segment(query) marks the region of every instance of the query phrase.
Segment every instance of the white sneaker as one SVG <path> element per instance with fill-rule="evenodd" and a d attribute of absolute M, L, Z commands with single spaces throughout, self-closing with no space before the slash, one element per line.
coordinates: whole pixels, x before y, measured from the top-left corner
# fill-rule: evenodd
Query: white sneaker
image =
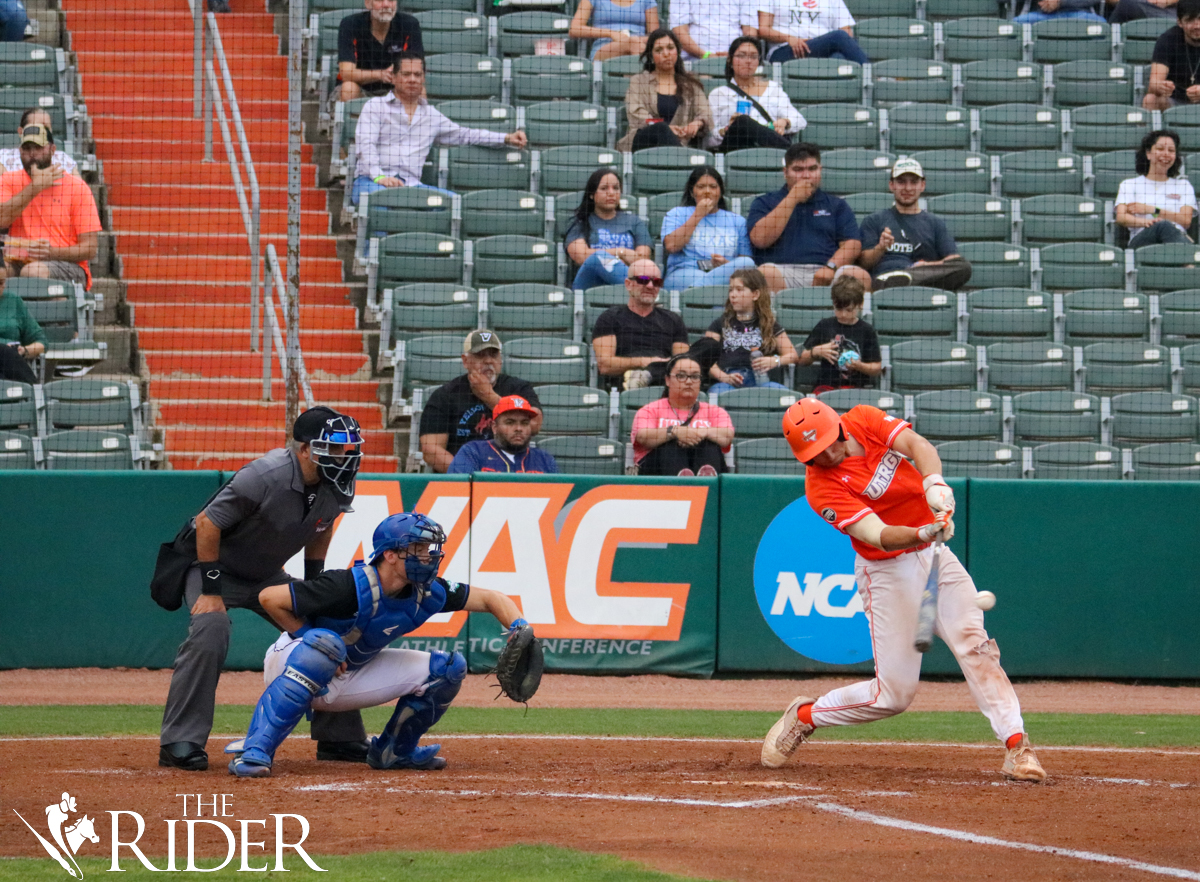
<path fill-rule="evenodd" d="M 624 390 L 629 391 L 650 386 L 652 378 L 650 371 L 645 369 L 630 369 L 624 373 Z"/>
<path fill-rule="evenodd" d="M 804 696 L 799 696 L 794 699 L 780 718 L 772 727 L 764 740 L 761 755 L 761 765 L 770 768 L 780 768 L 802 742 L 807 740 L 816 728 L 803 722 L 797 716 L 798 709 L 804 705 L 814 703 L 816 699 Z"/>
<path fill-rule="evenodd" d="M 1043 768 L 1038 760 L 1027 736 L 1022 734 L 1021 739 L 1017 746 L 1007 750 L 1002 772 L 1006 777 L 1012 780 L 1039 783 L 1045 780 L 1047 776 Z"/>

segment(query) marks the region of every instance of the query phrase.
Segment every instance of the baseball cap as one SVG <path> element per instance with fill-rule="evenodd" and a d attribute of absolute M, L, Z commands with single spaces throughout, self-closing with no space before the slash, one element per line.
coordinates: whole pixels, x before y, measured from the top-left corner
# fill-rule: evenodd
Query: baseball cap
<path fill-rule="evenodd" d="M 30 124 L 22 128 L 20 143 L 23 144 L 30 143 L 40 146 L 45 146 L 49 143 L 54 143 L 52 132 L 49 127 L 38 124 Z"/>
<path fill-rule="evenodd" d="M 308 443 L 319 437 L 326 421 L 341 416 L 338 412 L 327 406 L 316 406 L 298 415 L 293 426 L 293 437 L 297 442 Z"/>
<path fill-rule="evenodd" d="M 463 354 L 476 354 L 487 349 L 503 350 L 500 338 L 493 330 L 474 330 L 464 339 Z"/>
<path fill-rule="evenodd" d="M 891 172 L 891 178 L 894 179 L 899 177 L 904 174 L 913 174 L 921 178 L 924 178 L 923 170 L 919 162 L 910 158 L 904 158 L 896 161 Z"/>
<path fill-rule="evenodd" d="M 531 416 L 536 416 L 537 412 L 526 398 L 516 395 L 509 395 L 501 398 L 493 409 L 493 419 L 498 418 L 501 414 L 511 412 L 521 412 L 529 414 Z"/>

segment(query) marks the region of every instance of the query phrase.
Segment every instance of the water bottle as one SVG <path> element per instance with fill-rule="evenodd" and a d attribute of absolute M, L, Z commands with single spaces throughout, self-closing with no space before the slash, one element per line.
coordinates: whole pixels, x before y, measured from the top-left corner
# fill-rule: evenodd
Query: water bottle
<path fill-rule="evenodd" d="M 769 380 L 769 376 L 767 372 L 754 369 L 755 385 L 762 388 Z M 762 357 L 763 353 L 757 348 L 751 351 L 750 357 L 752 361 Z"/>
<path fill-rule="evenodd" d="M 736 112 L 739 114 L 748 115 L 750 114 L 752 105 L 750 101 L 745 99 L 739 99 L 736 104 Z"/>

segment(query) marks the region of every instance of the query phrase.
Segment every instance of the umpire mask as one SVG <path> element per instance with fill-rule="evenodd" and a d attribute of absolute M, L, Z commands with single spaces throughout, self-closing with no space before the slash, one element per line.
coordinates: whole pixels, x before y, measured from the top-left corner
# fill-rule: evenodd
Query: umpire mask
<path fill-rule="evenodd" d="M 330 411 L 332 415 L 325 419 L 316 437 L 309 441 L 312 459 L 317 465 L 322 479 L 332 484 L 345 496 L 353 497 L 355 490 L 355 479 L 361 463 L 363 436 L 360 426 L 353 417 Z"/>

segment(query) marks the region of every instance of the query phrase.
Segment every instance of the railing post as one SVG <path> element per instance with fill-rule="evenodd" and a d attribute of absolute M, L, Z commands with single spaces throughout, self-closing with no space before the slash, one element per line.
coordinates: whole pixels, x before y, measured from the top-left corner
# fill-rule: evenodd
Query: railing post
<path fill-rule="evenodd" d="M 272 286 L 273 281 L 270 258 L 274 247 L 268 246 L 269 250 L 265 274 L 265 288 L 263 300 L 264 312 L 264 330 L 262 346 L 262 400 L 267 401 L 272 399 L 271 389 L 272 327 L 274 316 Z"/>
<path fill-rule="evenodd" d="M 193 99 L 193 118 L 199 118 L 202 112 L 202 91 L 204 87 L 202 83 L 204 43 L 203 36 L 203 21 L 205 0 L 192 0 L 192 7 L 194 23 L 193 56 L 193 74 L 194 78 Z"/>
<path fill-rule="evenodd" d="M 215 84 L 214 79 L 204 76 L 203 120 L 204 124 L 204 162 L 213 162 L 212 138 L 213 114 L 213 106 L 220 98 L 219 94 L 214 94 Z M 213 47 L 211 39 L 204 41 L 204 71 L 210 70 L 212 62 Z M 199 5 L 207 0 L 195 0 Z"/>

